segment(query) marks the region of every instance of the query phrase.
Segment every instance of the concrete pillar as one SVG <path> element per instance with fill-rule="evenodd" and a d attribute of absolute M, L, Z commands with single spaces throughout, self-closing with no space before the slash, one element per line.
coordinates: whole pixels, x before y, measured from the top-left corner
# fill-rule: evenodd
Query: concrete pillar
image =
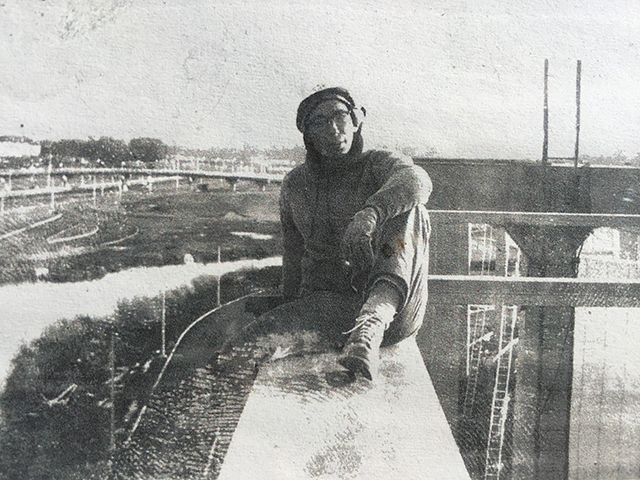
<path fill-rule="evenodd" d="M 512 474 L 510 478 L 543 480 L 566 479 L 568 474 L 570 411 L 573 363 L 574 307 L 528 307 L 525 314 L 525 326 L 519 333 L 519 344 L 515 362 L 516 380 L 516 389 L 514 405 Z M 511 226 L 508 232 L 528 257 L 528 276 L 541 277 L 575 277 L 577 273 L 577 250 L 591 232 L 590 228 L 576 227 Z"/>

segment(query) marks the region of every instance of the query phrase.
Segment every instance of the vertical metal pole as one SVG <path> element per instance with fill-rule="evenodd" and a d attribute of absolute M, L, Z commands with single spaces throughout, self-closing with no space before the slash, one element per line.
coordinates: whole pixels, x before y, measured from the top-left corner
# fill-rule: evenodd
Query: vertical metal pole
<path fill-rule="evenodd" d="M 581 93 L 581 60 L 577 60 L 576 81 L 576 139 L 575 143 L 574 164 L 574 168 L 578 168 L 579 146 L 580 122 L 580 115 Z"/>
<path fill-rule="evenodd" d="M 110 451 L 114 451 L 116 446 L 115 433 L 115 332 L 111 331 L 111 340 L 109 361 L 111 378 L 110 383 L 110 398 L 111 402 L 110 421 Z"/>
<path fill-rule="evenodd" d="M 220 293 L 221 287 L 221 274 L 219 271 L 217 278 L 217 299 L 216 306 L 220 307 L 221 303 L 221 291 Z M 217 257 L 218 265 L 220 268 L 221 260 L 221 250 L 219 245 L 218 247 L 218 255 Z"/>
<path fill-rule="evenodd" d="M 545 59 L 544 64 L 544 105 L 543 110 L 543 140 L 542 161 L 543 165 L 548 163 L 548 113 L 549 115 L 548 106 L 548 69 L 549 63 L 548 59 Z"/>
<path fill-rule="evenodd" d="M 166 292 L 163 288 L 162 295 L 162 306 L 161 325 L 161 329 L 162 343 L 161 348 L 162 356 L 166 358 Z"/>

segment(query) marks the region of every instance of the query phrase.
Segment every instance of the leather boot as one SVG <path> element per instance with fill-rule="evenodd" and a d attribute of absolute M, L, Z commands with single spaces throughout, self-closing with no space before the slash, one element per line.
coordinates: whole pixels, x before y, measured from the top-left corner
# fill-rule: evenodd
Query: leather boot
<path fill-rule="evenodd" d="M 343 351 L 343 355 L 337 362 L 355 375 L 360 375 L 371 381 L 377 376 L 379 364 L 379 350 L 385 331 L 389 324 L 378 317 L 375 313 L 363 313 L 356 320 L 356 326 L 344 334 L 350 334 Z"/>

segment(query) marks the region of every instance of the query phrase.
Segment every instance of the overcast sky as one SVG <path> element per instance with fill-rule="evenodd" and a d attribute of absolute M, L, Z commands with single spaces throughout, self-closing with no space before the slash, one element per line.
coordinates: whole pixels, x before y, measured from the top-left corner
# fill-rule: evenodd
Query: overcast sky
<path fill-rule="evenodd" d="M 365 140 L 368 146 L 409 146 L 447 157 L 492 158 L 540 158 L 542 147 L 543 59 L 550 60 L 550 156 L 573 156 L 575 133 L 575 90 L 576 60 L 582 60 L 582 109 L 581 152 L 588 155 L 611 155 L 619 151 L 633 158 L 640 150 L 640 0 L 527 1 L 473 1 L 243 1 L 223 2 L 139 0 L 0 0 L 0 135 L 23 135 L 36 140 L 109 136 L 126 140 L 141 136 L 157 137 L 170 144 L 194 147 L 290 146 L 303 144 L 295 126 L 295 111 L 300 100 L 320 86 L 345 85 L 368 111 Z"/>

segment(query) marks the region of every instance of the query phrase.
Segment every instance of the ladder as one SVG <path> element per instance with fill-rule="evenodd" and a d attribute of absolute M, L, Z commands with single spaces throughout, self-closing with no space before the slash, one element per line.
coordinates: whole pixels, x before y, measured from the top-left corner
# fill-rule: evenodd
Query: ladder
<path fill-rule="evenodd" d="M 517 306 L 503 306 L 501 314 L 499 348 L 498 354 L 493 358 L 497 365 L 493 394 L 485 462 L 484 480 L 499 480 L 501 471 L 503 467 L 502 457 L 505 433 L 505 427 L 510 399 L 509 392 L 510 375 L 512 368 L 513 348 L 517 342 L 517 338 L 514 338 L 514 334 L 518 311 Z"/>
<path fill-rule="evenodd" d="M 463 417 L 469 419 L 473 418 L 477 390 L 483 353 L 485 349 L 485 343 L 491 339 L 493 332 L 488 324 L 491 320 L 489 316 L 496 310 L 494 305 L 467 305 L 467 353 L 466 372 L 467 380 L 465 390 L 462 412 Z M 492 275 L 491 262 L 496 256 L 496 242 L 494 238 L 494 230 L 492 226 L 487 224 L 476 224 L 468 223 L 468 275 Z M 480 259 L 480 270 L 471 266 Z"/>
<path fill-rule="evenodd" d="M 467 418 L 471 418 L 474 414 L 474 408 L 476 395 L 479 379 L 480 366 L 484 349 L 485 342 L 489 341 L 493 335 L 492 331 L 487 331 L 487 319 L 488 313 L 495 310 L 494 305 L 467 305 L 467 361 L 466 370 L 467 380 L 465 390 L 462 415 Z"/>
<path fill-rule="evenodd" d="M 499 321 L 500 336 L 494 361 L 496 368 L 485 456 L 484 480 L 499 480 L 503 466 L 502 459 L 510 397 L 509 386 L 512 367 L 513 349 L 518 340 L 514 336 L 518 310 L 516 306 L 502 306 L 498 317 L 495 305 L 467 305 L 467 377 L 462 412 L 463 418 L 472 419 L 474 415 L 476 396 L 479 383 L 482 358 L 486 349 L 486 344 L 492 337 Z M 501 237 L 494 234 L 494 228 L 487 224 L 468 224 L 469 251 L 468 268 L 469 275 L 488 275 L 502 270 L 503 276 L 520 276 L 521 264 L 521 253 L 519 248 L 506 232 L 504 232 L 504 243 L 496 241 Z M 505 256 L 498 260 L 503 267 L 498 268 L 497 262 L 501 247 Z"/>

